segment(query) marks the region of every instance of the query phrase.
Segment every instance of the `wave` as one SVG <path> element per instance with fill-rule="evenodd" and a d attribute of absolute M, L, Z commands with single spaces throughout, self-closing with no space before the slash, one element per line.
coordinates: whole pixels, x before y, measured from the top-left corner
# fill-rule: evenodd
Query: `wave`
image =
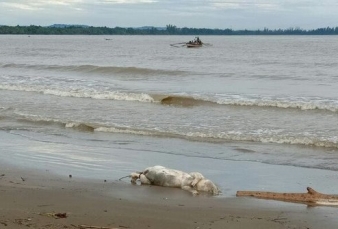
<path fill-rule="evenodd" d="M 106 99 L 124 101 L 129 101 L 150 102 L 154 102 L 153 98 L 149 95 L 144 93 L 134 93 L 130 92 L 112 91 L 113 92 L 108 91 L 100 92 L 95 90 L 91 91 L 83 90 L 70 91 L 66 91 L 52 90 L 48 89 L 42 92 L 45 94 L 54 95 L 64 97 L 72 97 L 83 98 L 102 99 Z"/>
<path fill-rule="evenodd" d="M 338 112 L 338 101 L 320 98 L 281 98 L 259 97 L 254 98 L 236 95 L 232 95 L 212 96 L 200 96 L 202 95 L 188 96 L 170 95 L 168 96 L 163 96 L 159 103 L 167 105 L 191 106 L 204 105 L 221 105 L 242 106 L 276 108 L 290 109 L 309 110 L 322 110 L 334 112 Z M 156 100 L 156 96 L 151 96 L 154 97 L 155 102 Z"/>
<path fill-rule="evenodd" d="M 81 88 L 83 89 L 52 89 L 47 87 L 41 86 L 32 86 L 14 85 L 0 84 L 0 90 L 24 91 L 29 92 L 35 92 L 50 95 L 65 97 L 87 98 L 107 100 L 131 101 L 148 102 L 154 102 L 154 99 L 150 95 L 143 93 L 138 93 L 118 91 L 98 91 L 100 90 Z"/>
<path fill-rule="evenodd" d="M 122 127 L 99 127 L 94 129 L 94 131 L 103 132 L 119 133 L 152 136 L 164 137 L 181 138 L 194 141 L 198 141 L 213 142 L 220 143 L 218 142 L 239 141 L 251 142 L 272 143 L 281 144 L 300 145 L 321 147 L 332 148 L 338 148 L 338 137 L 333 137 L 329 138 L 319 137 L 297 136 L 279 135 L 270 136 L 260 135 L 261 136 L 239 133 L 235 132 L 221 133 L 210 133 L 192 132 L 186 133 L 174 132 L 170 132 L 154 130 L 147 130 L 130 128 Z"/>
<path fill-rule="evenodd" d="M 210 134 L 212 133 L 190 132 L 188 133 L 170 132 L 154 130 L 145 130 L 129 128 L 111 127 L 99 127 L 94 129 L 94 131 L 103 132 L 119 133 L 152 136 L 164 137 L 181 138 L 194 141 L 201 141 L 219 143 L 221 142 L 236 141 L 254 142 L 269 143 L 299 145 L 310 146 L 330 148 L 338 148 L 338 137 L 332 137 L 328 138 L 320 137 L 296 136 L 281 135 L 267 136 L 261 135 L 261 136 L 231 132 L 218 134 L 216 133 Z"/>
<path fill-rule="evenodd" d="M 267 96 L 222 94 L 210 95 L 186 94 L 158 94 L 137 92 L 119 91 L 100 90 L 100 88 L 86 87 L 51 88 L 49 85 L 32 85 L 0 83 L 0 90 L 6 90 L 35 92 L 49 95 L 53 95 L 63 97 L 73 97 L 82 98 L 103 99 L 125 101 L 134 101 L 152 103 L 159 103 L 165 105 L 169 105 L 187 107 L 196 106 L 219 105 L 242 106 L 290 109 L 309 110 L 320 110 L 334 112 L 338 112 L 338 100 L 324 98 L 296 97 L 284 97 L 276 98 Z"/>
<path fill-rule="evenodd" d="M 91 124 L 75 122 L 70 121 L 70 122 L 59 120 L 60 119 L 47 118 L 36 115 L 29 115 L 17 113 L 15 114 L 19 116 L 15 119 L 19 122 L 31 124 L 35 125 L 50 126 L 55 125 L 61 127 L 67 128 L 71 128 L 79 131 L 92 132 L 96 129 L 95 125 Z M 6 127 L 8 131 L 9 129 L 10 131 L 10 127 Z M 13 128 L 16 130 L 17 128 L 18 127 Z M 27 129 L 27 127 L 24 128 Z"/>
<path fill-rule="evenodd" d="M 186 132 L 179 130 L 162 130 L 155 128 L 148 129 L 146 128 L 138 128 L 125 126 L 111 125 L 103 125 L 99 123 L 90 123 L 71 121 L 62 121 L 62 120 L 46 118 L 35 115 L 31 115 L 17 114 L 20 116 L 16 119 L 21 122 L 30 123 L 36 125 L 55 125 L 64 128 L 70 128 L 77 131 L 92 132 L 98 132 L 115 133 L 139 135 L 147 136 L 184 139 L 194 141 L 199 141 L 216 143 L 220 143 L 232 141 L 251 142 L 271 143 L 280 144 L 297 145 L 321 147 L 338 149 L 338 136 L 332 136 L 328 137 L 320 136 L 310 136 L 306 133 L 302 134 L 302 133 L 279 134 L 276 132 L 259 132 L 262 134 L 253 133 L 253 134 L 236 131 L 220 132 Z M 17 129 L 16 125 L 13 129 Z"/>
<path fill-rule="evenodd" d="M 82 131 L 87 131 L 92 132 L 96 129 L 92 126 L 87 124 L 82 123 L 78 123 L 68 122 L 70 123 L 66 123 L 65 126 L 67 128 L 71 128 Z"/>
<path fill-rule="evenodd" d="M 247 98 L 239 96 L 231 96 L 231 95 L 226 98 L 221 98 L 216 101 L 217 104 L 224 105 L 244 106 L 265 107 L 271 107 L 288 109 L 288 108 L 304 110 L 324 110 L 334 112 L 338 112 L 338 101 L 334 100 L 327 99 L 321 98 L 304 98 L 300 97 L 284 98 L 259 97 L 253 98 Z"/>
<path fill-rule="evenodd" d="M 66 71 L 84 73 L 94 73 L 101 74 L 106 75 L 104 74 L 135 75 L 172 75 L 172 76 L 185 74 L 186 72 L 182 71 L 168 70 L 154 69 L 146 68 L 130 67 L 108 66 L 86 65 L 39 65 L 17 64 L 12 63 L 10 64 L 0 64 L 0 67 L 5 68 L 29 69 L 41 70 Z"/>
<path fill-rule="evenodd" d="M 5 107 L 1 107 L 0 105 L 0 111 L 4 111 L 12 109 L 13 108 Z"/>
<path fill-rule="evenodd" d="M 171 96 L 166 96 L 160 100 L 159 101 L 161 104 L 166 105 L 182 106 L 186 107 L 202 105 L 209 105 L 214 104 L 214 102 L 201 99 L 197 99 L 193 97 L 185 96 L 177 96 L 173 95 Z M 157 101 L 159 100 L 156 100 L 156 96 L 153 95 L 153 99 L 154 97 L 156 102 Z"/>

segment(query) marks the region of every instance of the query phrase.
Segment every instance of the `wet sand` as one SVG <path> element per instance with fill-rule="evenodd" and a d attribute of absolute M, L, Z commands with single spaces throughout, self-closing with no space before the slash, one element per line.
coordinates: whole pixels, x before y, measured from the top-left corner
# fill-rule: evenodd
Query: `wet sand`
<path fill-rule="evenodd" d="M 47 171 L 30 171 L 18 169 L 11 166 L 1 165 L 0 170 L 0 228 L 87 228 L 133 228 L 137 229 L 150 228 L 190 228 L 194 229 L 211 228 L 264 228 L 268 229 L 291 228 L 313 229 L 318 228 L 336 228 L 338 225 L 337 208 L 329 207 L 309 207 L 305 205 L 253 199 L 249 198 L 192 196 L 188 193 L 178 189 L 147 186 L 136 186 L 129 183 L 127 179 L 122 181 L 102 180 L 86 180 L 75 177 L 64 177 L 55 175 Z M 57 213 L 66 213 L 66 218 L 57 218 Z"/>

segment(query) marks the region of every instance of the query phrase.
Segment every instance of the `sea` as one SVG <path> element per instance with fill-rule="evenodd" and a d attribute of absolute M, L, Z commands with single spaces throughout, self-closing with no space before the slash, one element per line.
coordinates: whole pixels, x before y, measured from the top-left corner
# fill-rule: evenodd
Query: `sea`
<path fill-rule="evenodd" d="M 199 36 L 205 45 L 199 48 L 188 48 L 183 45 L 194 36 L 107 36 L 1 35 L 0 40 L 0 151 L 1 163 L 27 168 L 53 172 L 61 175 L 114 181 L 135 171 L 140 171 L 150 166 L 161 165 L 189 172 L 197 171 L 218 184 L 225 196 L 234 196 L 237 190 L 303 191 L 308 186 L 328 193 L 338 193 L 338 41 L 336 36 Z M 130 182 L 126 178 L 120 182 Z"/>

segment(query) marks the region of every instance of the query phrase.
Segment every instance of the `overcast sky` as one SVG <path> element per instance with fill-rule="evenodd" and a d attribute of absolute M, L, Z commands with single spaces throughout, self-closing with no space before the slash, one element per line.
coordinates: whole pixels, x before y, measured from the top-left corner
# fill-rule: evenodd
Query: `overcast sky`
<path fill-rule="evenodd" d="M 117 26 L 126 27 L 154 26 L 163 27 L 170 24 L 180 27 L 209 28 L 216 28 L 223 29 L 227 28 L 238 29 L 261 29 L 265 27 L 272 29 L 281 28 L 299 27 L 305 29 L 309 29 L 323 27 L 334 27 L 338 26 L 338 0 L 0 0 L 0 25 L 39 25 L 44 26 L 54 24 L 83 24 L 93 26 L 102 26 L 113 27 Z"/>

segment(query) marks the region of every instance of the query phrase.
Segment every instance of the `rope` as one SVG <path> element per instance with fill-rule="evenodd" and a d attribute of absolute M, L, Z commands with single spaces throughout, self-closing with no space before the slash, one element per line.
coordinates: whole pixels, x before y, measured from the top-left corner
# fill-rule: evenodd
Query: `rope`
<path fill-rule="evenodd" d="M 120 181 L 125 178 L 130 177 L 132 176 L 129 175 L 127 176 L 126 176 L 119 178 L 119 182 Z"/>

